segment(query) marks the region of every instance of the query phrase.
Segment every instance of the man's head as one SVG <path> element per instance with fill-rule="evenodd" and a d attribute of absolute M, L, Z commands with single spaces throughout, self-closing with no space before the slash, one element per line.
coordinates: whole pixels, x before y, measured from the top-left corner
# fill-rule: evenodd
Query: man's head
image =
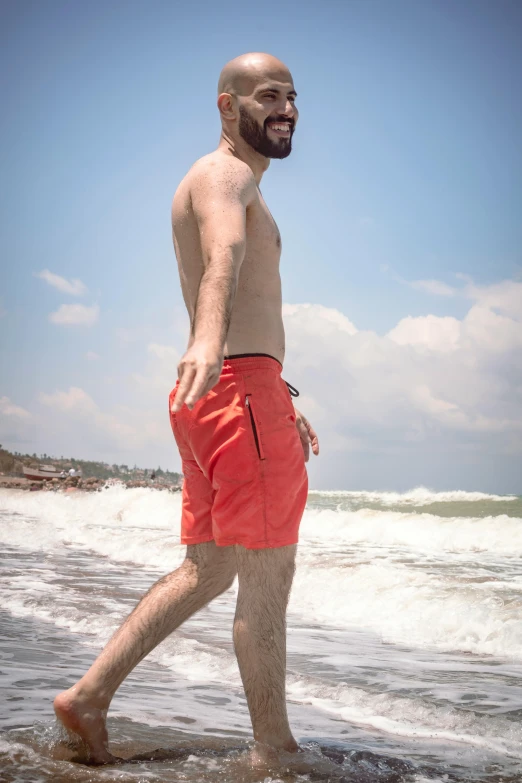
<path fill-rule="evenodd" d="M 279 60 L 271 55 L 260 53 L 249 53 L 236 58 L 226 64 L 221 73 L 218 86 L 218 105 L 224 130 L 233 137 L 240 137 L 259 154 L 267 158 L 285 158 L 290 154 L 292 137 L 298 116 L 295 100 L 296 94 L 291 75 L 286 66 Z"/>

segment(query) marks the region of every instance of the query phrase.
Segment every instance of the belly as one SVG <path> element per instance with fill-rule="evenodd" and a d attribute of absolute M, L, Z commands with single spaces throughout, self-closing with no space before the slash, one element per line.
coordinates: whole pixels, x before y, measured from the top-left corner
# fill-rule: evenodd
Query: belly
<path fill-rule="evenodd" d="M 232 355 L 246 353 L 267 353 L 283 363 L 285 347 L 285 339 L 282 312 L 281 297 L 268 297 L 252 296 L 242 297 L 238 290 L 225 346 L 225 355 Z"/>

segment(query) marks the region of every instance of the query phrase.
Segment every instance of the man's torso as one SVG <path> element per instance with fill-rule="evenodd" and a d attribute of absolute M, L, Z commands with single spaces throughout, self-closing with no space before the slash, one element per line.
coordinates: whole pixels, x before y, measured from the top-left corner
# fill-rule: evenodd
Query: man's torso
<path fill-rule="evenodd" d="M 225 356 L 249 353 L 263 353 L 270 354 L 283 363 L 285 344 L 282 316 L 282 297 L 279 267 L 281 251 L 281 238 L 277 227 L 258 188 L 256 197 L 246 210 L 246 248 L 245 255 L 239 274 L 238 285 L 225 347 Z M 191 184 L 194 176 L 192 168 L 178 188 L 174 197 L 172 215 L 174 243 L 183 295 L 191 321 L 193 320 L 198 289 L 204 268 L 198 227 L 191 200 Z M 218 151 L 199 161 L 199 166 L 211 161 L 213 156 L 225 154 Z"/>

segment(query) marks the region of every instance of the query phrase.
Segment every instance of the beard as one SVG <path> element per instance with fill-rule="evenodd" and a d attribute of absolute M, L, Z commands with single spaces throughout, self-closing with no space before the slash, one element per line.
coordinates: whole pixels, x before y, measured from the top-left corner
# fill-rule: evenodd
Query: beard
<path fill-rule="evenodd" d="M 263 127 L 260 127 L 258 123 L 249 113 L 245 108 L 240 106 L 239 109 L 239 124 L 238 128 L 240 136 L 257 152 L 264 157 L 275 159 L 283 159 L 290 155 L 292 148 L 292 138 L 294 130 L 294 123 L 290 119 L 290 137 L 273 140 L 268 137 L 268 129 L 267 124 L 274 121 L 289 122 L 288 118 L 267 118 Z"/>

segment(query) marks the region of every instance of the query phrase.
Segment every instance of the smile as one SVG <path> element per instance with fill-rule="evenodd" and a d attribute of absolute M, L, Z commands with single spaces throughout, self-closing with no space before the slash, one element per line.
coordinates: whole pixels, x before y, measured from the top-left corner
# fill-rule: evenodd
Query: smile
<path fill-rule="evenodd" d="M 279 136 L 286 138 L 290 136 L 292 127 L 291 123 L 271 122 L 273 123 L 268 123 L 268 127 L 275 133 Z"/>

